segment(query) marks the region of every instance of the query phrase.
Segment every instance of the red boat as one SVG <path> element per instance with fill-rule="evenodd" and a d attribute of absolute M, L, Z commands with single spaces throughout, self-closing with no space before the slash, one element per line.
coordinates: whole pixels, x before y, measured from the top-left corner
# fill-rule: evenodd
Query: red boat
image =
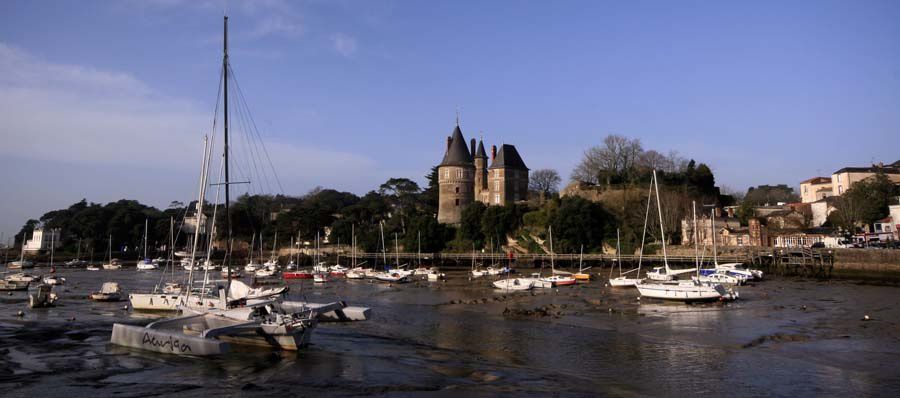
<path fill-rule="evenodd" d="M 340 278 L 342 278 L 346 276 L 344 271 L 331 271 L 330 274 L 330 276 Z"/>
<path fill-rule="evenodd" d="M 313 279 L 313 273 L 309 271 L 301 270 L 302 271 L 288 272 L 282 272 L 283 279 Z"/>

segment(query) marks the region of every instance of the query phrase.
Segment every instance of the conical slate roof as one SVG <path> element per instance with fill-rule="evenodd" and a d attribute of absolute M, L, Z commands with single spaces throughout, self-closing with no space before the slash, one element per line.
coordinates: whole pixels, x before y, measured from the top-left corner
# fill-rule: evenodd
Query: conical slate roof
<path fill-rule="evenodd" d="M 450 144 L 440 165 L 438 166 L 473 166 L 473 160 L 460 129 L 457 124 L 452 134 Z"/>
<path fill-rule="evenodd" d="M 502 168 L 528 170 L 527 167 L 514 146 L 507 144 L 503 144 L 498 150 L 496 155 L 489 169 Z"/>
<path fill-rule="evenodd" d="M 484 148 L 483 141 L 479 140 L 478 148 L 477 148 L 476 152 L 473 156 L 475 157 L 473 158 L 482 158 L 487 159 L 487 156 Z"/>

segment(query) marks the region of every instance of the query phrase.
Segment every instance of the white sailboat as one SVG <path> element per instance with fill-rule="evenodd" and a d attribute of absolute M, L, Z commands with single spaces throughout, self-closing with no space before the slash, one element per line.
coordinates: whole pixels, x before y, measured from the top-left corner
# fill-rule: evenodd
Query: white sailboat
<path fill-rule="evenodd" d="M 551 276 L 547 277 L 541 278 L 541 282 L 548 283 L 553 287 L 572 285 L 576 284 L 576 280 L 573 276 L 560 273 L 555 270 L 555 262 L 554 257 L 555 255 L 553 247 L 552 232 L 552 226 L 549 226 L 548 229 L 550 249 L 551 267 Z"/>
<path fill-rule="evenodd" d="M 113 259 L 111 256 L 111 233 L 108 239 L 108 261 L 101 266 L 105 270 L 118 270 L 122 268 L 122 266 L 118 259 Z"/>
<path fill-rule="evenodd" d="M 731 263 L 719 264 L 717 254 L 717 245 L 716 238 L 717 232 L 715 226 L 715 208 L 713 208 L 710 215 L 711 223 L 711 232 L 713 247 L 713 269 L 701 269 L 701 276 L 716 274 L 724 274 L 738 280 L 739 283 L 742 284 L 750 280 L 757 279 L 762 279 L 763 275 L 763 271 L 744 267 L 742 263 Z"/>
<path fill-rule="evenodd" d="M 694 281 L 680 281 L 676 282 L 644 282 L 635 284 L 642 298 L 647 298 L 682 301 L 686 302 L 699 301 L 707 301 L 733 299 L 737 297 L 736 293 L 730 291 L 720 284 L 705 284 Z M 669 270 L 662 213 L 656 175 L 657 171 L 653 170 L 652 186 L 656 193 L 656 198 L 659 217 L 664 266 L 664 270 Z M 699 266 L 695 269 L 699 272 Z"/>
<path fill-rule="evenodd" d="M 30 261 L 24 258 L 25 241 L 26 243 L 24 232 L 23 235 L 20 253 L 20 259 L 16 261 L 11 262 L 7 264 L 7 269 L 27 269 L 34 268 L 34 263 Z"/>
<path fill-rule="evenodd" d="M 158 269 L 158 263 L 152 260 L 147 256 L 148 228 L 148 221 L 149 220 L 145 219 L 145 228 L 143 238 L 143 259 L 138 261 L 137 266 L 136 265 L 137 270 L 153 270 Z"/>

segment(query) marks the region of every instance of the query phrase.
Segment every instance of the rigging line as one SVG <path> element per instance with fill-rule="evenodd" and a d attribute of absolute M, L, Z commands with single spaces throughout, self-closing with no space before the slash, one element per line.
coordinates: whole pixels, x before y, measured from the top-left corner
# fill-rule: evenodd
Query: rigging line
<path fill-rule="evenodd" d="M 238 95 L 235 102 L 235 107 L 237 119 L 244 143 L 247 147 L 248 158 L 247 159 L 251 174 L 255 173 L 255 178 L 253 178 L 262 189 L 264 184 L 268 187 L 268 182 L 261 170 L 259 163 L 257 160 L 259 157 L 256 153 L 258 150 L 253 139 L 252 135 L 249 134 L 250 129 L 241 106 L 241 99 Z"/>
<path fill-rule="evenodd" d="M 236 97 L 236 103 L 238 111 L 240 115 L 240 122 L 242 126 L 243 132 L 246 136 L 248 141 L 248 149 L 250 150 L 254 166 L 257 173 L 260 189 L 270 192 L 272 191 L 268 178 L 263 171 L 265 166 L 261 166 L 261 160 L 260 151 L 254 138 L 247 114 L 249 111 L 247 108 L 245 99 L 238 92 Z M 232 81 L 235 87 L 239 89 L 238 84 L 234 78 L 233 70 L 229 69 L 232 73 Z"/>
<path fill-rule="evenodd" d="M 238 92 L 237 99 L 237 106 L 241 113 L 241 122 L 242 122 L 249 140 L 252 144 L 251 148 L 254 154 L 254 164 L 258 164 L 259 168 L 257 170 L 261 182 L 259 187 L 265 189 L 266 192 L 273 192 L 271 183 L 268 176 L 265 172 L 265 168 L 262 164 L 262 158 L 260 155 L 260 150 L 254 135 L 253 134 L 253 129 L 249 121 L 252 117 L 249 112 L 249 109 L 244 98 Z M 236 81 L 234 82 L 236 88 L 240 89 Z M 263 187 L 263 182 L 265 186 Z"/>
<path fill-rule="evenodd" d="M 272 169 L 273 175 L 277 183 L 282 194 L 284 194 L 284 190 L 276 171 L 267 151 L 265 144 L 259 134 L 255 121 L 252 116 L 252 113 L 249 112 L 249 105 L 247 108 L 251 123 L 253 124 L 254 130 L 259 138 L 270 167 Z M 234 81 L 239 97 L 241 97 L 243 102 L 247 107 L 243 92 L 239 85 L 232 69 L 230 68 L 228 69 L 232 71 L 232 81 Z"/>
<path fill-rule="evenodd" d="M 257 179 L 259 172 L 253 173 L 258 170 L 258 166 L 255 163 L 254 158 L 246 130 L 245 124 L 241 112 L 238 101 L 236 101 L 233 108 L 235 113 L 233 113 L 237 122 L 237 126 L 233 126 L 240 134 L 242 146 L 240 146 L 241 152 L 241 161 L 247 163 L 247 170 L 245 170 L 247 177 L 246 179 L 251 181 L 251 185 L 247 191 L 250 192 L 255 193 L 253 184 Z"/>

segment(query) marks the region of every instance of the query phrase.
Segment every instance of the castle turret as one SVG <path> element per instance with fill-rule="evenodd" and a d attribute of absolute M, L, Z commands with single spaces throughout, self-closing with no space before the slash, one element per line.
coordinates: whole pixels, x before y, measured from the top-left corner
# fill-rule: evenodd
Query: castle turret
<path fill-rule="evenodd" d="M 487 156 L 484 148 L 483 141 L 479 141 L 477 149 L 474 153 L 474 159 L 475 173 L 474 184 L 475 200 L 488 204 L 489 200 L 488 177 Z"/>
<path fill-rule="evenodd" d="M 438 167 L 439 197 L 438 222 L 450 224 L 458 224 L 461 219 L 462 210 L 474 201 L 474 187 L 475 168 L 470 150 L 468 149 L 464 138 L 458 124 L 448 139 L 447 150 L 441 163 Z"/>

